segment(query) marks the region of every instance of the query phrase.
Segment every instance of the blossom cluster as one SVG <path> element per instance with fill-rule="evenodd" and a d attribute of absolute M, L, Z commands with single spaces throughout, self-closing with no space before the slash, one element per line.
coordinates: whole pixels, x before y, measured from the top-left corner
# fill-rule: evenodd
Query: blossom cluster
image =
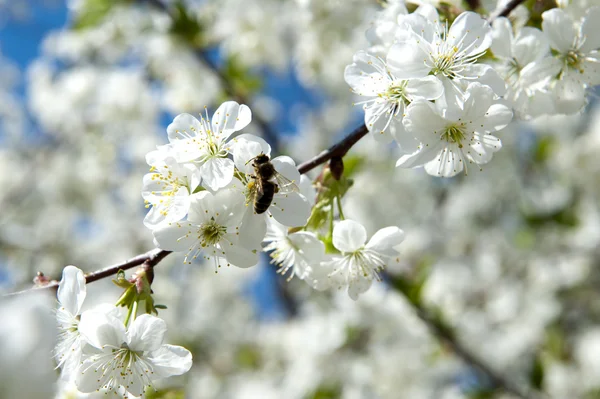
<path fill-rule="evenodd" d="M 307 199 L 297 190 L 274 192 L 266 212 L 256 213 L 253 204 L 262 196 L 260 176 L 256 175 L 253 166 L 256 157 L 261 155 L 270 156 L 271 148 L 262 138 L 251 134 L 241 134 L 231 139 L 232 134 L 245 128 L 251 121 L 251 112 L 248 106 L 230 101 L 223 103 L 215 112 L 211 121 L 207 115 L 199 120 L 188 114 L 179 114 L 167 128 L 169 143 L 148 154 L 146 158 L 151 170 L 143 179 L 143 196 L 148 207 L 152 206 L 143 223 L 152 230 L 156 245 L 162 249 L 185 252 L 185 262 L 190 262 L 200 256 L 213 263 L 216 269 L 224 264 L 240 267 L 249 267 L 257 264 L 260 244 L 266 233 L 267 220 L 271 217 L 290 227 L 304 225 L 310 214 L 310 206 Z M 270 160 L 277 173 L 283 176 L 295 187 L 301 180 L 293 159 L 282 156 Z"/>
<path fill-rule="evenodd" d="M 497 18 L 492 26 L 478 14 L 464 11 L 451 23 L 442 21 L 436 9 L 425 4 L 410 15 L 403 5 L 397 4 L 384 12 L 367 33 L 371 46 L 367 51 L 359 51 L 345 71 L 345 79 L 355 93 L 364 97 L 365 124 L 375 138 L 385 143 L 396 141 L 401 154 L 395 166 L 407 168 L 424 166 L 427 174 L 448 177 L 468 170 L 468 164 L 485 165 L 502 146 L 500 139 L 491 134 L 505 128 L 513 118 L 513 111 L 523 119 L 545 114 L 578 112 L 586 103 L 585 90 L 599 82 L 598 73 L 600 33 L 592 27 L 600 16 L 600 8 L 592 6 L 581 20 L 574 20 L 562 9 L 553 9 L 543 13 L 542 30 L 528 27 L 516 28 L 507 18 Z"/>
<path fill-rule="evenodd" d="M 216 270 L 224 264 L 247 268 L 257 264 L 260 251 L 272 251 L 273 261 L 281 266 L 280 272 L 284 274 L 291 270 L 290 277 L 296 276 L 318 289 L 333 287 L 347 288 L 352 299 L 367 290 L 389 260 L 397 255 L 396 247 L 403 239 L 403 232 L 395 226 L 380 230 L 367 244 L 365 227 L 351 220 L 343 220 L 333 228 L 333 211 L 327 214 L 331 221 L 329 235 L 307 229 L 307 222 L 313 211 L 315 192 L 307 178 L 302 179 L 292 159 L 286 155 L 270 159 L 271 148 L 262 138 L 249 134 L 232 135 L 246 127 L 251 121 L 251 110 L 246 106 L 230 101 L 223 103 L 215 112 L 211 121 L 207 115 L 199 120 L 188 114 L 179 114 L 167 128 L 169 144 L 159 146 L 145 157 L 152 170 L 144 176 L 143 198 L 150 209 L 143 223 L 152 230 L 155 243 L 161 249 L 186 253 L 184 261 L 189 263 L 200 257 L 212 262 Z M 260 156 L 266 162 L 262 165 L 273 169 L 265 175 L 257 161 Z M 324 241 L 331 240 L 335 249 L 326 255 Z M 273 185 L 272 200 L 266 186 Z"/>
<path fill-rule="evenodd" d="M 67 383 L 75 383 L 78 391 L 88 393 L 100 391 L 117 393 L 124 395 L 142 396 L 147 386 L 151 386 L 154 380 L 185 373 L 192 367 L 192 354 L 184 347 L 162 344 L 167 328 L 164 320 L 149 314 L 140 315 L 128 325 L 129 318 L 123 319 L 119 308 L 108 304 L 102 304 L 82 312 L 82 307 L 87 294 L 85 278 L 81 270 L 73 266 L 66 266 L 57 291 L 59 306 L 56 312 L 59 330 L 59 336 L 55 351 L 55 358 L 61 371 L 61 379 Z"/>

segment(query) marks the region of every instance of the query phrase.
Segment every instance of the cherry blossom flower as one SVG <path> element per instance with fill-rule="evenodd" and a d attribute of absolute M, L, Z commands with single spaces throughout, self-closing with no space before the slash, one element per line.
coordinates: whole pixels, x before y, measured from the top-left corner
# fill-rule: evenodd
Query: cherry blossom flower
<path fill-rule="evenodd" d="M 253 177 L 255 173 L 250 161 L 260 154 L 270 155 L 270 147 L 263 139 L 250 135 L 241 135 L 236 140 L 233 152 L 236 167 L 241 173 L 242 184 L 236 186 L 246 197 L 246 206 L 240 228 L 240 243 L 245 247 L 259 250 L 262 241 L 266 234 L 268 218 L 272 217 L 278 222 L 288 227 L 303 226 L 307 221 L 311 212 L 311 205 L 304 195 L 300 193 L 299 185 L 301 178 L 293 160 L 287 156 L 279 156 L 270 160 L 278 174 L 286 178 L 286 184 L 294 187 L 278 187 L 278 191 L 274 195 L 270 205 L 266 212 L 258 214 L 254 211 L 253 206 L 255 191 Z"/>
<path fill-rule="evenodd" d="M 337 223 L 333 231 L 333 246 L 341 252 L 340 256 L 334 255 L 332 259 L 321 263 L 320 267 L 315 267 L 315 272 L 311 277 L 313 288 L 322 289 L 331 286 L 336 286 L 341 289 L 347 287 L 349 296 L 355 300 L 363 293 L 369 289 L 374 279 L 379 279 L 378 272 L 382 270 L 391 259 L 397 257 L 399 253 L 397 247 L 404 239 L 404 232 L 396 226 L 387 227 L 377 231 L 367 243 L 367 230 L 359 223 L 348 219 Z"/>
<path fill-rule="evenodd" d="M 78 367 L 81 360 L 82 350 L 82 341 L 79 330 L 79 316 L 81 313 L 81 309 L 87 293 L 85 279 L 83 272 L 75 266 L 66 266 L 63 271 L 63 275 L 57 291 L 57 298 L 60 306 L 56 311 L 59 330 L 58 341 L 55 350 L 55 357 L 59 368 L 61 368 L 61 378 L 65 380 L 72 378 L 74 371 Z"/>
<path fill-rule="evenodd" d="M 503 80 L 491 66 L 477 62 L 480 57 L 485 54 L 491 43 L 490 27 L 487 21 L 477 14 L 472 12 L 464 12 L 458 16 L 449 29 L 446 25 L 441 24 L 438 17 L 432 20 L 420 14 L 415 13 L 402 17 L 402 23 L 406 29 L 410 30 L 411 34 L 391 47 L 387 57 L 388 69 L 399 79 L 423 78 L 429 75 L 434 75 L 441 81 L 444 87 L 444 97 L 435 102 L 462 104 L 464 91 L 469 83 L 476 81 L 491 87 L 499 97 L 505 93 L 505 85 Z"/>
<path fill-rule="evenodd" d="M 504 128 L 512 119 L 512 112 L 507 106 L 493 101 L 494 93 L 490 88 L 474 82 L 467 89 L 463 111 L 458 108 L 442 111 L 432 103 L 425 101 L 415 101 L 408 107 L 404 123 L 410 137 L 399 144 L 404 153 L 397 162 L 398 167 L 410 168 L 424 165 L 428 174 L 447 177 L 453 176 L 465 169 L 466 174 L 467 163 L 484 164 L 490 161 L 494 153 L 502 147 L 501 141 L 490 133 Z"/>
<path fill-rule="evenodd" d="M 364 104 L 365 116 L 365 125 L 373 133 L 373 137 L 382 142 L 390 142 L 392 138 L 405 133 L 402 123 L 405 106 L 416 99 L 435 100 L 443 95 L 443 87 L 440 81 L 434 76 L 429 76 L 418 79 L 401 80 L 390 72 L 385 62 L 381 59 L 360 50 L 353 58 L 354 63 L 346 67 L 344 75 L 346 81 L 356 94 L 369 98 L 357 104 Z"/>
<path fill-rule="evenodd" d="M 289 281 L 295 276 L 302 280 L 311 272 L 311 268 L 318 264 L 323 259 L 325 250 L 323 242 L 319 240 L 314 233 L 305 231 L 300 231 L 292 233 L 288 233 L 288 228 L 273 220 L 270 220 L 267 226 L 267 232 L 264 242 L 269 244 L 265 246 L 264 251 L 272 251 L 270 255 L 272 259 L 271 263 L 279 265 L 278 274 L 286 275 L 290 269 L 292 270 L 288 278 Z"/>
<path fill-rule="evenodd" d="M 197 166 L 202 180 L 202 184 L 213 191 L 228 185 L 233 178 L 234 164 L 232 160 L 227 157 L 231 149 L 231 142 L 227 140 L 234 133 L 246 127 L 251 122 L 251 110 L 245 105 L 240 105 L 232 100 L 222 104 L 215 112 L 211 121 L 207 116 L 199 121 L 190 114 L 179 114 L 167 128 L 169 140 L 174 152 L 177 162 L 183 163 L 190 162 Z"/>
<path fill-rule="evenodd" d="M 152 385 L 153 380 L 183 374 L 192 367 L 192 354 L 183 347 L 163 344 L 164 336 L 167 330 L 166 324 L 163 320 L 148 314 L 141 315 L 135 319 L 127 330 L 122 321 L 110 314 L 99 312 L 86 312 L 81 317 L 80 330 L 88 345 L 85 350 L 85 357 L 79 369 L 75 383 L 81 392 L 88 393 L 102 389 L 117 392 L 123 388 L 132 395 L 140 396 L 144 393 L 146 386 Z"/>
<path fill-rule="evenodd" d="M 514 110 L 522 119 L 527 119 L 544 114 L 550 114 L 555 112 L 549 85 L 550 81 L 559 71 L 559 67 L 551 55 L 548 41 L 545 35 L 539 29 L 528 27 L 521 28 L 515 36 L 513 28 L 509 19 L 502 17 L 494 20 L 492 33 L 493 39 L 491 48 L 495 57 L 499 62 L 493 65 L 505 80 L 507 87 L 507 94 L 503 97 L 511 102 Z"/>
<path fill-rule="evenodd" d="M 163 146 L 157 150 L 146 155 L 147 164 L 151 165 L 151 173 L 146 174 L 143 179 L 142 195 L 147 204 L 153 206 L 144 219 L 144 224 L 151 229 L 166 223 L 182 220 L 187 214 L 190 203 L 190 196 L 199 184 L 201 179 L 196 169 L 187 164 L 178 164 L 169 146 Z"/>
<path fill-rule="evenodd" d="M 203 253 L 203 257 L 214 262 L 216 268 L 221 266 L 222 258 L 226 259 L 227 265 L 231 264 L 240 267 L 247 267 L 255 265 L 258 260 L 258 255 L 254 252 L 241 246 L 238 241 L 239 227 L 245 208 L 245 198 L 239 191 L 230 188 L 220 190 L 214 194 L 204 191 L 197 193 L 192 196 L 187 220 L 173 223 L 153 230 L 155 242 L 160 249 L 186 252 L 185 261 L 189 262 Z"/>
<path fill-rule="evenodd" d="M 556 61 L 560 67 L 558 79 L 553 82 L 553 93 L 557 111 L 566 114 L 574 113 L 580 110 L 586 103 L 585 89 L 600 84 L 600 33 L 598 29 L 600 22 L 600 7 L 590 7 L 581 21 L 575 21 L 564 10 L 556 8 L 547 11 L 542 14 L 543 21 L 542 26 L 544 32 L 547 36 L 551 47 L 555 52 Z"/>

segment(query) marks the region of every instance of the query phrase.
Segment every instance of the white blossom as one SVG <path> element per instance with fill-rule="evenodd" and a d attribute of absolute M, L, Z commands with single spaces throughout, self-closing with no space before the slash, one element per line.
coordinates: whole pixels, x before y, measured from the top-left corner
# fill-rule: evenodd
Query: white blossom
<path fill-rule="evenodd" d="M 290 269 L 292 270 L 288 278 L 289 281 L 295 276 L 300 279 L 304 279 L 311 271 L 311 268 L 320 263 L 324 256 L 325 248 L 323 243 L 313 232 L 303 231 L 288 233 L 288 228 L 271 219 L 267 225 L 267 232 L 264 242 L 269 244 L 265 246 L 264 251 L 272 251 L 270 255 L 272 259 L 271 263 L 274 263 L 279 266 L 278 272 L 283 275 L 286 275 Z"/>
<path fill-rule="evenodd" d="M 502 17 L 494 20 L 492 33 L 493 39 L 491 47 L 494 56 L 500 61 L 493 65 L 505 80 L 507 87 L 507 92 L 504 98 L 510 101 L 514 110 L 521 118 L 526 119 L 544 114 L 550 114 L 555 112 L 549 85 L 552 78 L 559 72 L 559 68 L 550 54 L 550 49 L 548 41 L 543 32 L 536 28 L 526 27 L 521 28 L 517 34 L 513 34 L 513 27 L 509 19 Z"/>
<path fill-rule="evenodd" d="M 490 27 L 487 21 L 477 14 L 472 12 L 464 12 L 458 16 L 449 29 L 446 24 L 441 24 L 437 15 L 432 19 L 416 13 L 410 14 L 402 18 L 402 24 L 411 33 L 392 46 L 387 56 L 388 69 L 399 79 L 423 78 L 429 75 L 434 75 L 441 81 L 444 87 L 444 97 L 435 102 L 440 102 L 462 104 L 464 91 L 469 83 L 477 81 L 492 88 L 496 95 L 503 96 L 505 89 L 504 81 L 490 65 L 478 63 L 478 59 L 485 54 L 491 43 Z"/>
<path fill-rule="evenodd" d="M 434 100 L 443 95 L 444 89 L 440 81 L 434 76 L 404 80 L 398 78 L 391 73 L 383 60 L 360 50 L 353 58 L 354 63 L 346 67 L 344 75 L 346 81 L 357 95 L 368 97 L 367 99 L 356 104 L 364 104 L 365 116 L 365 124 L 372 133 L 374 138 L 385 143 L 391 141 L 393 137 L 404 134 L 402 119 L 407 105 L 416 99 Z"/>
<path fill-rule="evenodd" d="M 255 172 L 251 164 L 251 160 L 260 154 L 270 155 L 270 147 L 263 139 L 250 135 L 240 135 L 236 140 L 233 152 L 236 168 L 243 173 L 241 184 L 237 185 L 246 198 L 246 207 L 240 228 L 240 242 L 248 248 L 259 249 L 262 241 L 265 236 L 267 227 L 267 218 L 273 217 L 277 222 L 290 227 L 303 226 L 307 221 L 311 212 L 311 205 L 304 195 L 300 193 L 299 185 L 301 178 L 293 160 L 287 156 L 279 156 L 270 160 L 277 173 L 286 180 L 277 182 L 277 178 L 271 180 L 278 188 L 266 212 L 257 215 L 253 208 L 253 203 L 256 193 L 256 184 Z"/>
<path fill-rule="evenodd" d="M 585 90 L 600 83 L 600 33 L 598 29 L 600 22 L 600 7 L 590 7 L 581 21 L 574 21 L 564 10 L 556 8 L 547 11 L 542 14 L 543 21 L 542 26 L 544 32 L 547 36 L 551 47 L 556 53 L 556 62 L 561 67 L 558 79 L 553 82 L 553 91 L 556 111 L 567 114 L 579 111 L 586 103 Z"/>
<path fill-rule="evenodd" d="M 65 380 L 69 380 L 74 377 L 74 373 L 81 360 L 82 350 L 83 345 L 79 330 L 79 317 L 81 313 L 81 309 L 87 294 L 85 278 L 83 272 L 75 266 L 66 266 L 63 271 L 63 275 L 57 291 L 57 296 L 59 307 L 56 311 L 59 331 L 58 341 L 55 350 L 55 355 L 58 366 L 61 370 L 61 377 Z"/>
<path fill-rule="evenodd" d="M 234 133 L 246 127 L 251 122 L 251 110 L 245 105 L 240 105 L 232 100 L 222 104 L 215 112 L 212 119 L 202 117 L 200 121 L 188 114 L 179 114 L 167 128 L 168 137 L 177 161 L 181 163 L 191 162 L 198 168 L 199 174 L 202 178 L 202 184 L 213 191 L 226 186 L 233 180 L 234 164 L 227 156 L 231 150 L 231 142 L 227 140 Z"/>
<path fill-rule="evenodd" d="M 146 174 L 143 178 L 142 196 L 148 205 L 153 205 L 144 219 L 144 224 L 151 229 L 166 223 L 182 220 L 187 214 L 190 203 L 190 196 L 198 186 L 201 179 L 197 170 L 189 165 L 177 163 L 169 146 L 163 146 L 158 149 L 147 154 L 146 159 L 151 168 L 151 173 Z"/>
<path fill-rule="evenodd" d="M 315 272 L 308 278 L 316 289 L 321 289 L 331 286 L 339 288 L 347 288 L 350 298 L 357 300 L 358 296 L 369 289 L 374 279 L 379 279 L 379 272 L 394 258 L 398 256 L 399 252 L 397 248 L 404 239 L 404 232 L 396 226 L 387 227 L 377 231 L 367 243 L 367 230 L 359 223 L 348 219 L 336 224 L 333 231 L 333 245 L 342 254 L 333 256 L 331 260 L 327 260 L 321 263 L 320 267 L 315 267 Z"/>
<path fill-rule="evenodd" d="M 494 94 L 490 88 L 474 82 L 466 90 L 464 110 L 458 108 L 447 110 L 444 115 L 438 106 L 426 101 L 415 101 L 408 107 L 404 121 L 408 134 L 406 140 L 399 142 L 403 154 L 395 164 L 399 167 L 410 168 L 424 165 L 428 174 L 447 177 L 454 176 L 463 170 L 467 171 L 467 163 L 484 164 L 490 161 L 494 153 L 502 147 L 501 140 L 490 134 L 505 127 L 512 120 L 512 113 L 508 107 L 493 101 Z"/>
<path fill-rule="evenodd" d="M 221 266 L 222 258 L 226 259 L 227 265 L 234 265 L 240 267 L 247 267 L 255 265 L 258 260 L 257 254 L 241 246 L 238 239 L 239 229 L 245 206 L 245 198 L 239 191 L 231 188 L 220 190 L 214 194 L 207 191 L 202 191 L 192 196 L 187 220 L 171 223 L 166 226 L 153 230 L 155 242 L 160 249 L 185 252 L 185 261 L 190 262 L 202 255 L 205 259 L 213 261 L 216 268 Z"/>
<path fill-rule="evenodd" d="M 157 317 L 147 314 L 137 317 L 127 329 L 121 320 L 109 314 L 94 312 L 86 312 L 81 319 L 80 330 L 87 343 L 85 358 L 79 368 L 76 380 L 77 388 L 83 392 L 94 392 L 100 389 L 117 392 L 122 388 L 134 396 L 141 396 L 147 386 L 151 385 L 154 380 L 182 374 L 188 371 L 192 364 L 192 354 L 184 347 L 163 344 L 164 336 L 167 330 L 166 323 Z"/>

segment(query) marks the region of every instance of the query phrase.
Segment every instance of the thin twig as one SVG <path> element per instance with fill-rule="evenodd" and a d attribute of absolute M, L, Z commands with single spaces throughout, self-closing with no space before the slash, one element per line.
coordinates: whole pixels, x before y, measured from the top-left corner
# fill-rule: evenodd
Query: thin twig
<path fill-rule="evenodd" d="M 298 165 L 298 169 L 301 174 L 304 174 L 334 157 L 343 157 L 350 149 L 354 145 L 369 132 L 367 128 L 364 124 L 357 128 L 343 139 L 318 155 L 309 160 Z"/>
<path fill-rule="evenodd" d="M 421 302 L 420 295 L 416 294 L 412 283 L 405 278 L 384 273 L 383 277 L 398 293 L 404 296 L 407 301 L 413 308 L 418 316 L 424 323 L 430 331 L 439 341 L 447 346 L 456 355 L 468 364 L 486 376 L 494 388 L 502 390 L 522 399 L 541 399 L 541 393 L 535 392 L 532 388 L 522 387 L 515 384 L 470 351 L 466 346 L 461 343 L 455 335 L 452 329 L 441 317 L 441 313 L 431 310 Z"/>
<path fill-rule="evenodd" d="M 172 252 L 159 249 L 155 249 L 139 255 L 124 262 L 109 266 L 103 269 L 85 274 L 86 284 L 91 283 L 116 274 L 120 270 L 127 270 L 145 263 L 150 266 L 154 266 Z M 54 288 L 58 287 L 59 282 L 55 280 L 47 285 L 35 287 L 16 292 L 3 295 L 4 297 L 13 296 L 26 293 Z"/>
<path fill-rule="evenodd" d="M 510 0 L 504 7 L 496 9 L 490 16 L 488 19 L 491 24 L 496 18 L 502 17 L 506 17 L 519 5 L 525 1 L 523 0 Z"/>

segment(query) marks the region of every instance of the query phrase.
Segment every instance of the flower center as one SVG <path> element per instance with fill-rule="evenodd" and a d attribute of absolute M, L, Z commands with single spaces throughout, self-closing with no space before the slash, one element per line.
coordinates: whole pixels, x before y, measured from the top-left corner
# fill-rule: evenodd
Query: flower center
<path fill-rule="evenodd" d="M 584 57 L 582 55 L 579 51 L 575 49 L 570 49 L 564 56 L 564 61 L 568 68 L 575 69 L 581 73 L 585 73 L 581 65 Z"/>
<path fill-rule="evenodd" d="M 410 102 L 407 97 L 405 91 L 407 85 L 407 81 L 400 81 L 398 82 L 394 82 L 387 90 L 383 95 L 385 97 L 390 101 L 397 103 L 401 103 L 402 102 L 406 104 Z"/>
<path fill-rule="evenodd" d="M 445 52 L 439 55 L 435 58 L 433 67 L 431 72 L 435 75 L 442 74 L 450 78 L 457 77 L 453 69 L 456 63 L 456 55 L 459 50 L 457 47 L 452 47 Z"/>
<path fill-rule="evenodd" d="M 211 140 L 208 146 L 208 151 L 209 157 L 216 157 L 223 158 L 227 157 L 228 153 L 226 149 L 220 147 L 218 143 L 215 142 Z"/>
<path fill-rule="evenodd" d="M 362 248 L 347 255 L 350 261 L 350 264 L 356 265 L 356 270 L 352 270 L 349 272 L 354 273 L 359 272 L 364 277 L 369 279 L 374 278 L 380 281 L 379 271 L 384 269 L 385 263 L 378 253 L 368 249 Z"/>
<path fill-rule="evenodd" d="M 463 148 L 462 142 L 465 138 L 465 134 L 460 126 L 453 125 L 446 128 L 446 130 L 442 134 L 440 139 L 445 140 L 449 143 L 457 143 L 459 148 Z"/>
<path fill-rule="evenodd" d="M 212 246 L 218 243 L 223 237 L 227 230 L 225 226 L 220 225 L 215 222 L 214 218 L 211 217 L 210 221 L 201 225 L 200 230 L 199 238 L 202 247 Z"/>

